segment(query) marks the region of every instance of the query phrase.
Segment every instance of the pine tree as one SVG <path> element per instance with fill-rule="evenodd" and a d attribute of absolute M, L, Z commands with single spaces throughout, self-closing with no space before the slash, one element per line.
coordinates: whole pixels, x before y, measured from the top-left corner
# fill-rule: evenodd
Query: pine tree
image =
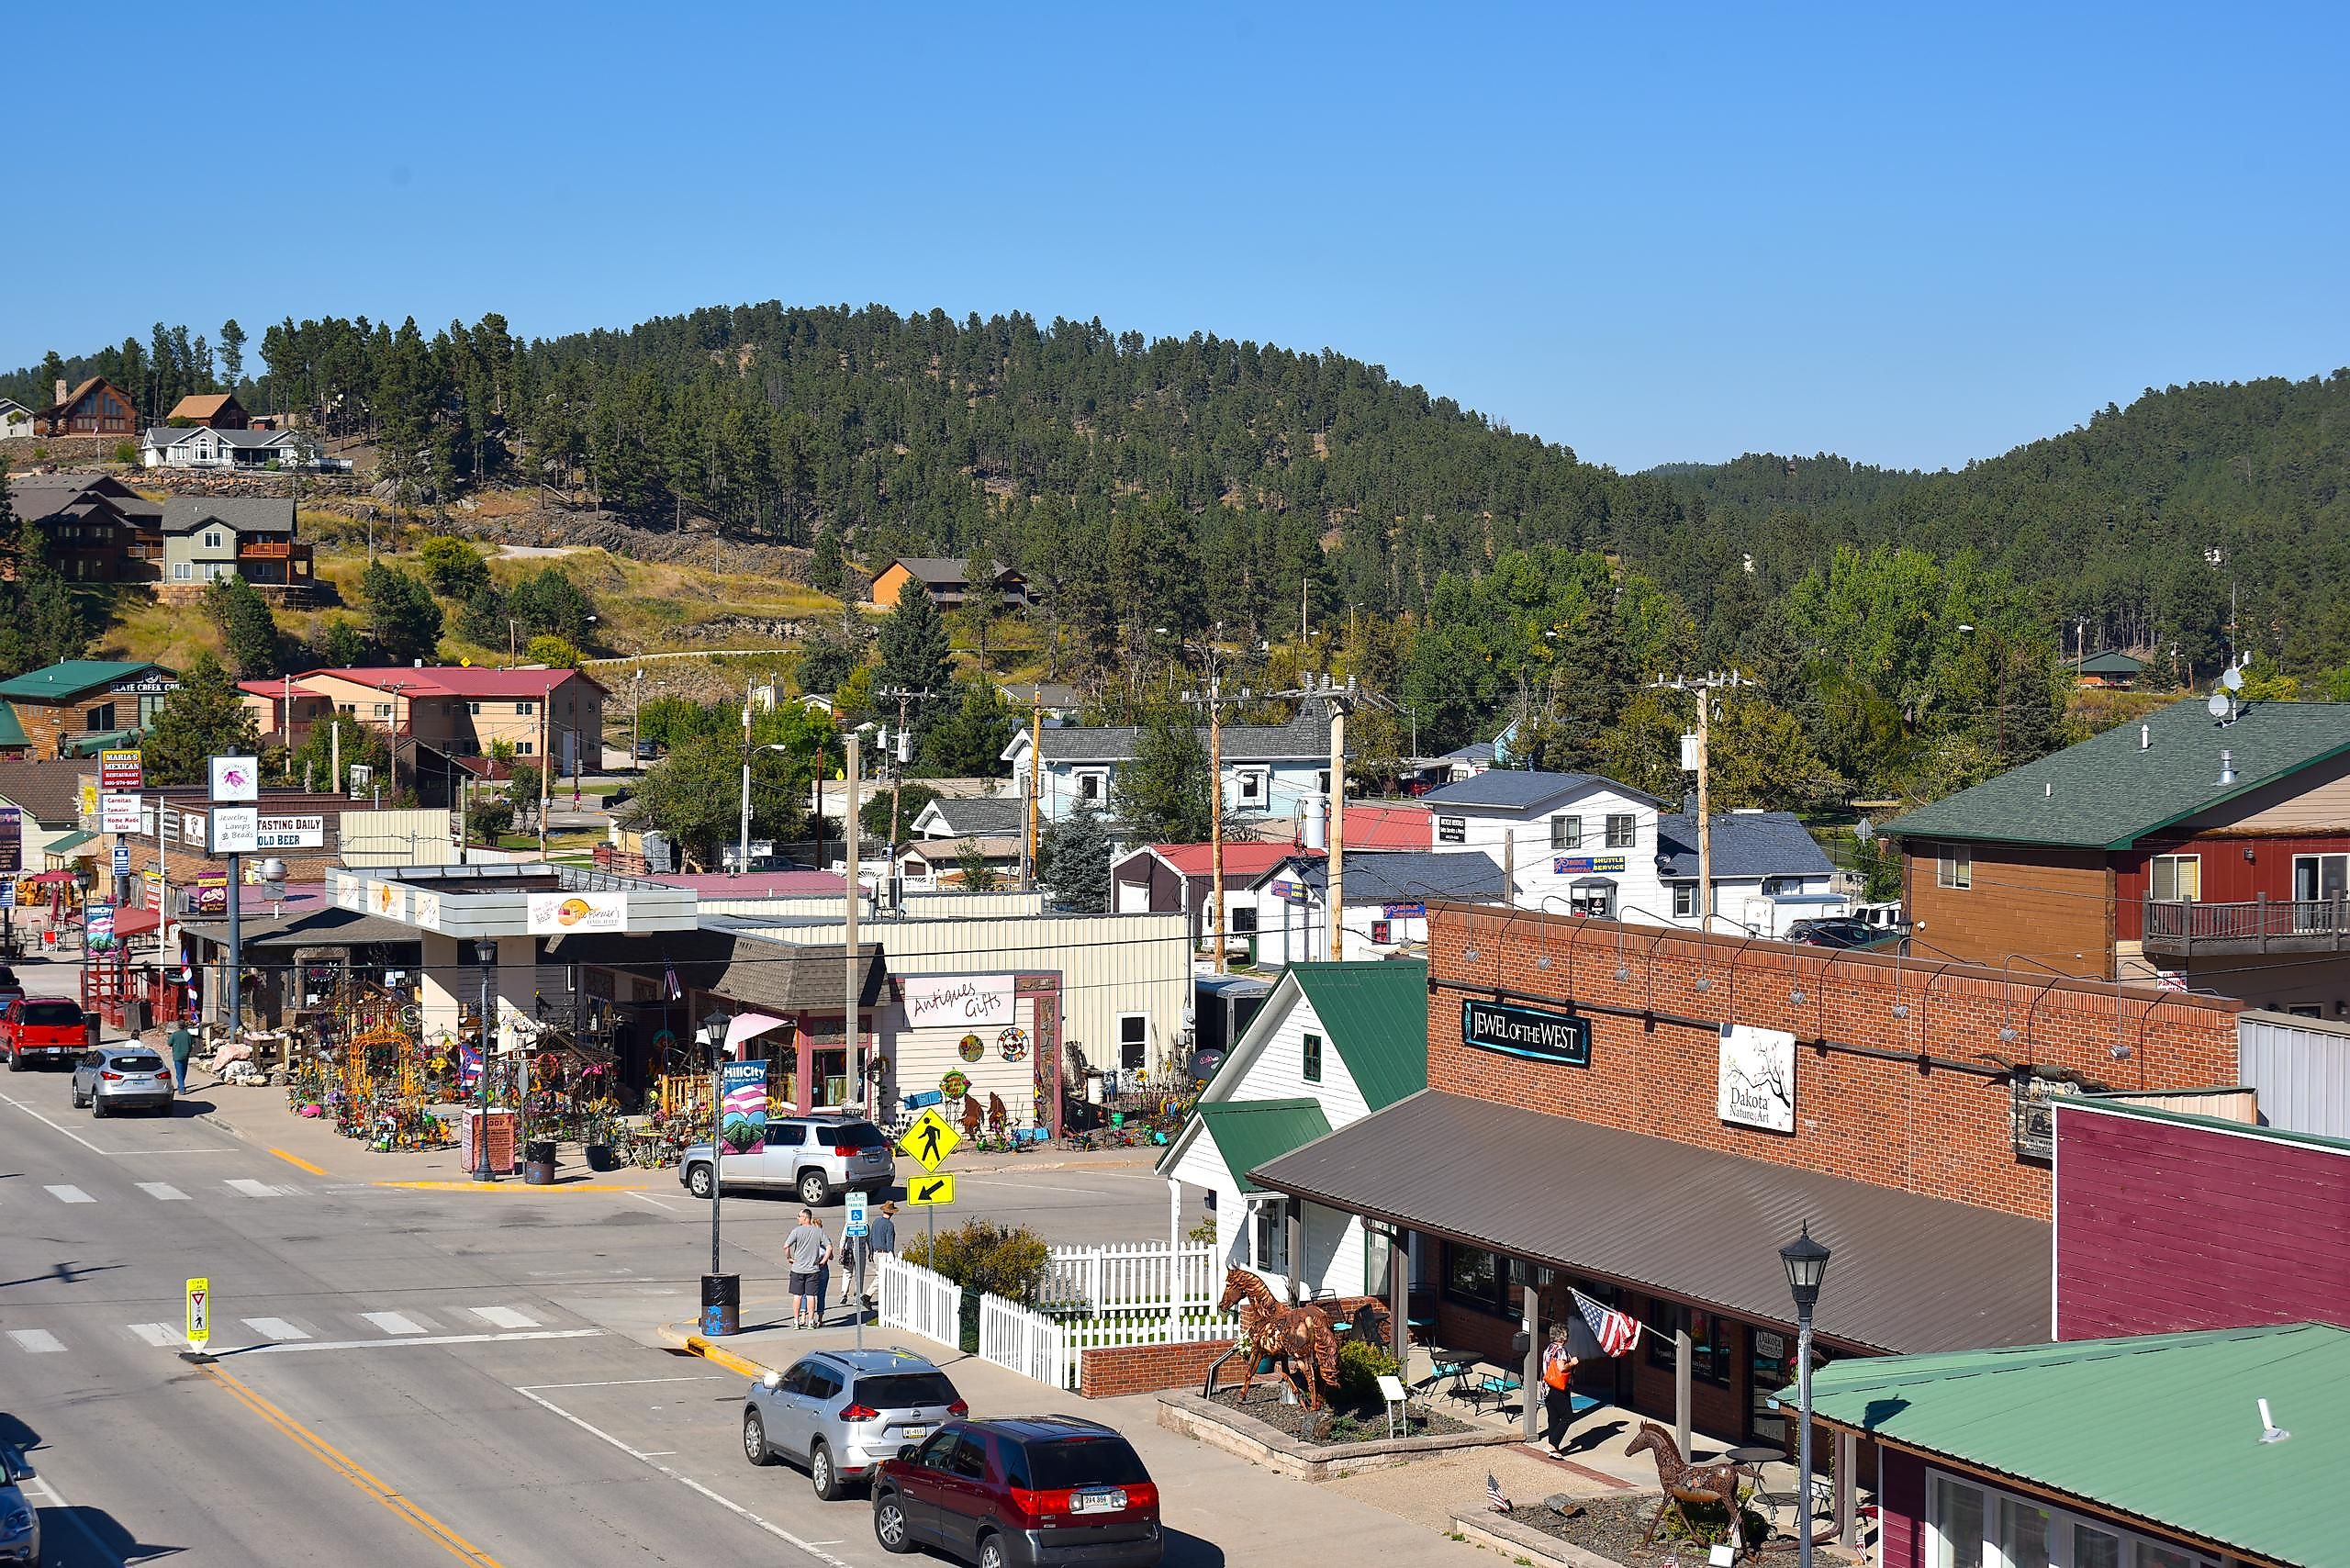
<path fill-rule="evenodd" d="M 944 622 L 930 596 L 918 586 L 909 585 L 901 594 L 894 610 L 879 627 L 878 641 L 879 659 L 876 691 L 916 691 L 929 694 L 913 701 L 908 711 L 909 725 L 918 740 L 925 734 L 934 715 L 941 711 L 951 689 L 951 647 Z"/>
<path fill-rule="evenodd" d="M 225 666 L 210 652 L 200 653 L 182 673 L 180 688 L 166 698 L 142 745 L 145 776 L 151 786 L 203 782 L 211 756 L 253 753 L 259 745 L 254 720 Z"/>
<path fill-rule="evenodd" d="M 222 629 L 229 663 L 239 679 L 260 679 L 279 674 L 284 666 L 281 637 L 271 609 L 253 587 L 239 575 L 231 574 L 215 579 L 206 589 L 205 607 L 207 615 Z"/>
<path fill-rule="evenodd" d="M 219 353 L 228 389 L 233 393 L 241 380 L 243 365 L 243 351 L 248 334 L 232 317 L 224 322 L 219 332 Z"/>
<path fill-rule="evenodd" d="M 1080 913 L 1108 913 L 1113 846 L 1106 823 L 1092 804 L 1083 803 L 1069 817 L 1049 826 L 1038 849 L 1038 879 L 1051 892 L 1058 906 Z"/>
<path fill-rule="evenodd" d="M 1187 711 L 1163 707 L 1147 715 L 1132 763 L 1119 770 L 1113 784 L 1113 800 L 1123 823 L 1147 842 L 1199 843 L 1209 838 L 1212 824 L 1207 747 Z"/>
<path fill-rule="evenodd" d="M 839 533 L 834 524 L 828 520 L 818 527 L 812 548 L 810 573 L 810 585 L 825 595 L 839 597 L 845 586 L 845 574 Z"/>
<path fill-rule="evenodd" d="M 420 578 L 378 561 L 368 566 L 361 580 L 361 599 L 370 634 L 383 658 L 398 665 L 434 657 L 442 626 L 442 614 L 428 586 Z"/>

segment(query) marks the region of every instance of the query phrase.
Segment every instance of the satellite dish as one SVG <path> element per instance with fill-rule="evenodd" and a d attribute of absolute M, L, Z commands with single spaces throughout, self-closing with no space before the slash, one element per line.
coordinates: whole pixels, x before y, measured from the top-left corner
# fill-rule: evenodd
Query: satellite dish
<path fill-rule="evenodd" d="M 2207 710 L 2214 719 L 2224 721 L 2229 717 L 2232 710 L 2232 702 L 2225 692 L 2215 691 L 2207 700 Z"/>
<path fill-rule="evenodd" d="M 2221 678 L 2221 685 L 2230 692 L 2241 690 L 2244 682 L 2240 668 L 2231 666 L 2223 673 Z"/>

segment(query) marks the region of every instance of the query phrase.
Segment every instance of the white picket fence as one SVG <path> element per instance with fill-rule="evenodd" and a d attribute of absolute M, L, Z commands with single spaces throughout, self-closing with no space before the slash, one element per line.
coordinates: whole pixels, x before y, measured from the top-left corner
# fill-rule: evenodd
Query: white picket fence
<path fill-rule="evenodd" d="M 960 1348 L 960 1288 L 943 1275 L 891 1255 L 878 1259 L 879 1284 L 878 1322 L 885 1327 L 905 1330 L 952 1348 Z"/>
<path fill-rule="evenodd" d="M 1214 1266 L 1214 1249 L 1204 1245 L 1172 1250 L 1163 1242 L 1144 1242 L 1085 1247 L 1052 1247 L 1039 1301 L 1045 1306 L 1065 1312 L 1082 1308 L 1096 1316 L 1130 1308 L 1212 1308 L 1219 1295 L 1223 1280 Z"/>
<path fill-rule="evenodd" d="M 1058 1389 L 1074 1388 L 1078 1365 L 1066 1327 L 1046 1316 L 990 1294 L 980 1297 L 979 1326 L 979 1358 Z"/>

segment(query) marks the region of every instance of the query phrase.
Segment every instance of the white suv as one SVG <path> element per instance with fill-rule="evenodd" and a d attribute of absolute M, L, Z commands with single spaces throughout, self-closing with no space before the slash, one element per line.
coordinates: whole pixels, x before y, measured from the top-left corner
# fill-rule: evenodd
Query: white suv
<path fill-rule="evenodd" d="M 778 1188 L 793 1190 L 803 1204 L 818 1206 L 848 1191 L 861 1190 L 878 1196 L 895 1184 L 894 1160 L 886 1135 L 869 1121 L 848 1115 L 819 1114 L 768 1119 L 762 1153 L 724 1155 L 720 1177 L 727 1188 Z M 682 1151 L 678 1174 L 682 1185 L 696 1197 L 708 1197 L 711 1190 L 711 1150 L 708 1144 L 696 1144 Z"/>

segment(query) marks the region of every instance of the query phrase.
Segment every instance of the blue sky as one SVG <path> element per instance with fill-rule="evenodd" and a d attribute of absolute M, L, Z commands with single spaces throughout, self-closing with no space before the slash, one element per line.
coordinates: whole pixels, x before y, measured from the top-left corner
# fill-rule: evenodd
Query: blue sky
<path fill-rule="evenodd" d="M 184 6 L 118 9 L 101 28 L 53 6 L 12 21 L 8 78 L 19 151 L 45 167 L 6 231 L 19 285 L 0 314 L 0 364 L 90 349 L 151 325 L 359 314 L 438 325 L 495 309 L 534 336 L 755 298 L 1069 316 L 1152 334 L 1202 331 L 1347 353 L 1619 468 L 1772 449 L 1930 467 L 1992 454 L 2170 382 L 2321 374 L 2350 361 L 2344 7 L 1655 6 L 811 8 L 681 4 L 351 5 L 291 10 L 207 67 Z"/>

